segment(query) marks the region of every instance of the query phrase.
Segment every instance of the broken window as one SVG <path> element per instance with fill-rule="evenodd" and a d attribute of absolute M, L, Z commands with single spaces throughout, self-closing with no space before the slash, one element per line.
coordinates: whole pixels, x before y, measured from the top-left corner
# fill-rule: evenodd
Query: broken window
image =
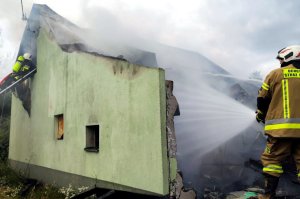
<path fill-rule="evenodd" d="M 90 126 L 86 126 L 86 147 L 84 149 L 85 151 L 92 152 L 98 152 L 99 150 L 99 125 L 88 125 Z"/>
<path fill-rule="evenodd" d="M 60 115 L 55 115 L 55 131 L 57 140 L 63 140 L 64 134 L 64 121 L 63 114 L 58 114 Z"/>

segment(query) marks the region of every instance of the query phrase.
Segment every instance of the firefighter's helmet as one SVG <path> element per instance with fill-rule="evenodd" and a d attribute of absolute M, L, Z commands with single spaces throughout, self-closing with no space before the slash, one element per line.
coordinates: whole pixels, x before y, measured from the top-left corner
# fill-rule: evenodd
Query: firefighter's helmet
<path fill-rule="evenodd" d="M 24 59 L 31 60 L 32 59 L 32 55 L 30 53 L 26 53 L 23 55 Z"/>
<path fill-rule="evenodd" d="M 300 45 L 291 45 L 293 46 L 289 46 L 282 49 L 278 51 L 278 54 L 276 58 L 280 60 L 281 60 L 286 63 L 287 62 L 289 62 L 295 60 L 300 60 Z"/>

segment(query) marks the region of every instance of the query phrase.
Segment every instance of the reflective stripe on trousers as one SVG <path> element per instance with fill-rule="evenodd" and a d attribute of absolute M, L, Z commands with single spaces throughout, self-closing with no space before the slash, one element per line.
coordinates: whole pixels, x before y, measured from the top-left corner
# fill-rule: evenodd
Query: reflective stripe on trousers
<path fill-rule="evenodd" d="M 283 173 L 283 170 L 281 165 L 269 164 L 269 165 L 263 168 L 263 172 L 269 172 L 281 174 Z M 298 175 L 299 177 L 299 174 Z"/>

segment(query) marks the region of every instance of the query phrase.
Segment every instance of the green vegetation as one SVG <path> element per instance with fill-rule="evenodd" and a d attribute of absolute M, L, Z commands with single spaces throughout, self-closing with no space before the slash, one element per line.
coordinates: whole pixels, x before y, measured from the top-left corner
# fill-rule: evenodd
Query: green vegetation
<path fill-rule="evenodd" d="M 0 97 L 0 161 L 2 162 L 6 162 L 8 156 L 9 136 L 10 117 L 11 101 L 11 94 L 8 93 Z"/>
<path fill-rule="evenodd" d="M 65 194 L 61 192 L 61 190 L 53 186 L 46 185 L 40 184 L 42 183 L 37 183 L 29 187 L 27 182 L 26 184 L 26 179 L 8 167 L 7 163 L 5 163 L 1 162 L 0 165 L 0 198 L 8 198 L 19 199 L 23 198 L 28 199 L 50 199 L 54 198 L 59 199 L 70 198 L 65 196 Z"/>
<path fill-rule="evenodd" d="M 9 135 L 10 121 L 11 97 L 11 93 L 7 93 L 6 95 L 0 97 L 0 199 L 19 199 L 23 198 L 28 199 L 53 199 L 51 198 L 60 199 L 69 198 L 75 192 L 71 189 L 59 189 L 53 186 L 48 185 L 44 185 L 40 183 L 36 183 L 32 186 L 28 186 L 28 182 L 25 177 L 16 172 L 9 167 L 8 158 Z M 20 193 L 27 193 L 23 195 Z"/>
<path fill-rule="evenodd" d="M 0 160 L 1 162 L 5 162 L 7 159 L 8 155 L 9 137 L 9 127 L 10 119 L 7 117 L 3 118 L 1 118 L 0 123 Z"/>

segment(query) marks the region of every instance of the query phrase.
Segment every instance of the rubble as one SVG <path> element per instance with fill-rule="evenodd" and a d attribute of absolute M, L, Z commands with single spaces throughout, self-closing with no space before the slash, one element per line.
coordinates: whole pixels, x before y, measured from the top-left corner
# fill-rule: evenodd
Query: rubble
<path fill-rule="evenodd" d="M 188 188 L 184 187 L 183 183 L 183 179 L 181 173 L 179 172 L 177 172 L 176 177 L 176 179 L 174 183 L 175 190 L 176 191 L 170 194 L 170 195 L 172 199 L 196 199 L 196 193 L 192 188 Z M 174 196 L 171 196 L 172 195 Z"/>
<path fill-rule="evenodd" d="M 216 190 L 213 190 L 213 191 L 207 188 L 205 188 L 204 191 L 204 199 L 217 199 L 224 198 L 224 194 Z"/>

